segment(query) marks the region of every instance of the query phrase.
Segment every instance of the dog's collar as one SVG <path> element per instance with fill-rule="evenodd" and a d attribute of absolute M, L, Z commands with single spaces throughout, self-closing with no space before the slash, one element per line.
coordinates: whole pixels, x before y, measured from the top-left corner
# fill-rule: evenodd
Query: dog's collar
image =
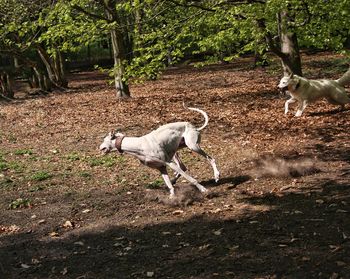
<path fill-rule="evenodd" d="M 121 150 L 121 146 L 123 139 L 126 137 L 123 135 L 119 136 L 117 136 L 115 140 L 115 146 L 118 151 L 118 152 L 122 154 L 123 152 L 122 148 Z"/>

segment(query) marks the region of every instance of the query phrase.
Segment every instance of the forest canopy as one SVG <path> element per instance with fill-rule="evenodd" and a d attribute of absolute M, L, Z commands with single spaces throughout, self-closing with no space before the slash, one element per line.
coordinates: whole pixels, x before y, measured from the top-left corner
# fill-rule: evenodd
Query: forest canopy
<path fill-rule="evenodd" d="M 221 62 L 228 63 L 239 56 L 247 54 L 255 56 L 256 65 L 268 64 L 267 53 L 271 53 L 281 59 L 284 74 L 293 72 L 302 75 L 302 67 L 300 57 L 300 48 L 310 51 L 321 50 L 330 50 L 347 54 L 350 42 L 350 3 L 346 0 L 242 0 L 197 0 L 191 1 L 173 0 L 17 0 L 0 0 L 0 94 L 8 98 L 14 98 L 13 82 L 18 76 L 26 80 L 31 87 L 46 92 L 56 88 L 63 89 L 69 85 L 66 74 L 69 69 L 83 65 L 96 65 L 108 71 L 115 85 L 117 97 L 130 97 L 129 80 L 156 79 L 166 67 L 191 60 L 196 65 Z"/>

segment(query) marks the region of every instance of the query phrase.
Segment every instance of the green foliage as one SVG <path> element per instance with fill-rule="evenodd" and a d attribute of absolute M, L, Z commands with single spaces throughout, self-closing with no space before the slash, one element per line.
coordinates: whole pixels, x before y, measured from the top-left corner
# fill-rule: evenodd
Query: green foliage
<path fill-rule="evenodd" d="M 4 155 L 3 156 L 0 152 L 0 171 L 13 170 L 19 172 L 23 170 L 23 166 L 19 162 L 13 161 L 9 161 L 5 160 Z"/>
<path fill-rule="evenodd" d="M 71 152 L 73 153 L 70 153 L 66 156 L 67 160 L 72 161 L 77 161 L 81 159 L 81 155 L 76 152 Z"/>
<path fill-rule="evenodd" d="M 28 150 L 26 149 L 17 149 L 19 150 L 15 150 L 14 154 L 17 155 L 32 155 L 33 153 L 33 151 L 29 149 Z"/>
<path fill-rule="evenodd" d="M 19 198 L 13 201 L 9 204 L 9 209 L 15 209 L 22 208 L 26 208 L 31 206 L 31 201 L 29 199 L 23 198 Z"/>
<path fill-rule="evenodd" d="M 89 179 L 92 177 L 92 174 L 86 171 L 83 171 L 79 173 L 79 176 L 84 178 Z"/>
<path fill-rule="evenodd" d="M 38 39 L 38 43 L 44 43 L 51 48 L 47 48 L 50 54 L 54 55 L 54 51 L 58 46 L 61 51 L 66 52 L 70 51 L 72 52 L 80 50 L 82 46 L 86 46 L 92 42 L 100 40 L 101 36 L 105 36 L 108 25 L 106 22 L 100 21 L 94 21 L 89 17 L 81 13 L 77 13 L 66 1 L 59 1 L 52 7 L 48 7 L 42 10 L 38 19 L 38 25 L 42 28 L 43 31 Z"/>
<path fill-rule="evenodd" d="M 190 58 L 200 61 L 199 65 L 221 61 L 230 61 L 243 54 L 250 53 L 264 54 L 268 48 L 264 38 L 267 33 L 278 42 L 278 27 L 276 14 L 287 10 L 290 20 L 286 29 L 297 34 L 299 45 L 304 48 L 329 49 L 343 52 L 345 40 L 349 38 L 350 9 L 348 0 L 329 0 L 320 2 L 316 0 L 282 0 L 256 1 L 224 1 L 220 0 L 180 1 L 176 4 L 172 1 L 137 0 L 127 1 L 60 0 L 56 2 L 35 0 L 29 3 L 28 1 L 0 0 L 0 14 L 4 16 L 0 20 L 0 51 L 8 51 L 29 56 L 33 54 L 33 47 L 37 44 L 44 46 L 47 52 L 54 58 L 57 49 L 69 54 L 68 59 L 77 59 L 78 55 L 71 54 L 79 52 L 86 56 L 86 46 L 95 46 L 109 38 L 111 30 L 117 30 L 122 37 L 125 49 L 121 56 L 125 58 L 123 64 L 109 70 L 111 76 L 121 72 L 124 81 L 132 80 L 156 79 L 166 67 L 177 64 Z M 261 19 L 267 27 L 263 29 L 257 25 Z M 115 13 L 107 19 L 106 15 L 107 11 Z"/>
<path fill-rule="evenodd" d="M 39 171 L 35 173 L 31 176 L 30 177 L 31 180 L 38 181 L 43 181 L 51 178 L 52 176 L 53 175 L 46 171 Z"/>
<path fill-rule="evenodd" d="M 94 157 L 88 158 L 88 162 L 91 167 L 99 166 L 108 167 L 112 167 L 118 164 L 120 164 L 124 163 L 124 158 L 122 157 L 108 156 L 105 156 L 101 157 Z"/>
<path fill-rule="evenodd" d="M 1 177 L 0 175 L 0 188 L 10 189 L 11 188 L 15 185 L 13 180 L 10 178 L 5 176 Z"/>
<path fill-rule="evenodd" d="M 41 191 L 45 189 L 45 187 L 41 185 L 36 185 L 32 186 L 29 190 L 29 192 L 36 192 Z"/>
<path fill-rule="evenodd" d="M 164 181 L 162 179 L 158 179 L 154 181 L 153 182 L 148 184 L 147 187 L 149 189 L 158 189 L 164 186 Z"/>
<path fill-rule="evenodd" d="M 8 169 L 9 168 L 7 163 L 4 161 L 0 161 L 0 171 L 4 171 Z"/>

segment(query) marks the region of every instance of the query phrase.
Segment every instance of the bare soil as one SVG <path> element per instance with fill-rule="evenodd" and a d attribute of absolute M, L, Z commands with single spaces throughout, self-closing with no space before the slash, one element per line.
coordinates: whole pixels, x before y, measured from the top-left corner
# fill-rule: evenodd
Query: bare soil
<path fill-rule="evenodd" d="M 108 85 L 105 76 L 96 72 L 81 72 L 70 75 L 70 90 L 42 95 L 18 95 L 14 102 L 0 102 L 0 278 L 249 278 L 350 278 L 350 137 L 350 110 L 340 111 L 335 107 L 322 101 L 307 107 L 302 117 L 296 118 L 291 114 L 283 115 L 285 98 L 276 89 L 281 71 L 276 62 L 263 69 L 252 69 L 252 59 L 246 58 L 230 64 L 210 66 L 198 69 L 187 66 L 167 70 L 159 80 L 131 85 L 132 99 L 117 100 L 112 86 Z M 118 129 L 128 136 L 142 135 L 163 124 L 175 121 L 190 121 L 199 126 L 204 121 L 199 114 L 183 109 L 183 100 L 187 105 L 204 109 L 210 117 L 209 125 L 202 133 L 202 147 L 215 158 L 221 173 L 221 180 L 215 184 L 210 165 L 204 159 L 186 150 L 181 150 L 180 155 L 192 175 L 211 191 L 206 197 L 185 181 L 179 180 L 176 186 L 176 198 L 171 200 L 158 172 L 141 165 L 135 158 L 114 154 L 103 156 L 98 152 L 98 147 L 108 130 Z M 342 57 L 328 53 L 303 56 L 305 76 L 311 78 L 338 78 L 347 68 Z"/>

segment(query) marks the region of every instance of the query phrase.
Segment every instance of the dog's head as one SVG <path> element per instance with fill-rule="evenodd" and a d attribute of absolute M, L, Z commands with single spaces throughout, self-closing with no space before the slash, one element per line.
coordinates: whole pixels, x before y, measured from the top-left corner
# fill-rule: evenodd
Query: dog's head
<path fill-rule="evenodd" d="M 299 76 L 293 74 L 293 73 L 289 76 L 284 76 L 280 81 L 278 85 L 279 90 L 284 93 L 287 91 L 295 91 L 299 85 L 300 81 L 300 80 Z"/>
<path fill-rule="evenodd" d="M 99 149 L 102 153 L 106 154 L 113 151 L 116 151 L 117 149 L 115 145 L 115 141 L 118 136 L 123 136 L 123 134 L 116 132 L 113 131 L 109 132 L 107 136 L 105 136 L 102 143 L 99 148 Z"/>

